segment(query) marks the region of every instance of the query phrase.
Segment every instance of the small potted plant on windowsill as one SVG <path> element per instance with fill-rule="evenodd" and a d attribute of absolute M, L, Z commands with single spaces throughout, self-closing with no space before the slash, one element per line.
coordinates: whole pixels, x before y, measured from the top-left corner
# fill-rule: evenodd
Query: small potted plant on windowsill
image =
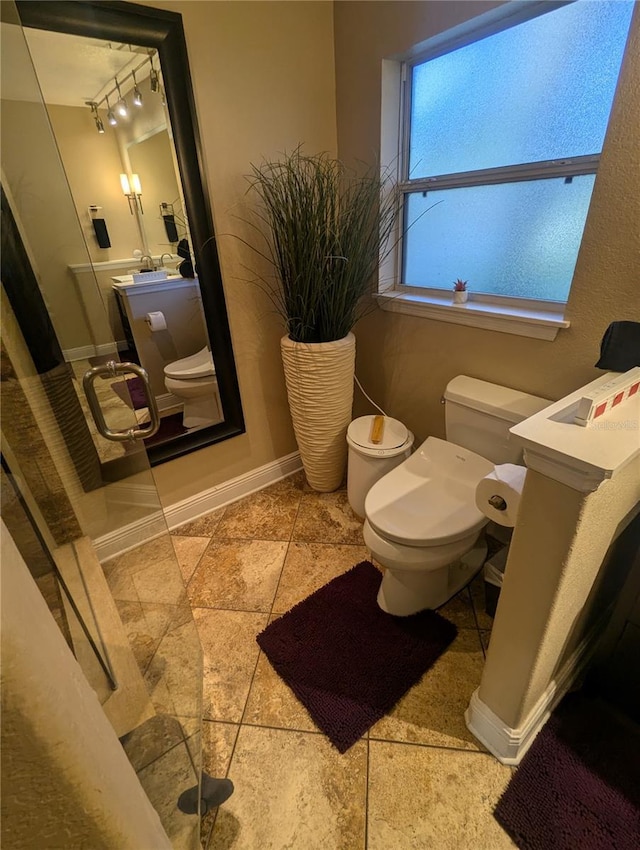
<path fill-rule="evenodd" d="M 468 281 L 464 281 L 459 278 L 454 282 L 453 291 L 453 304 L 462 304 L 467 302 L 468 296 L 467 285 Z"/>

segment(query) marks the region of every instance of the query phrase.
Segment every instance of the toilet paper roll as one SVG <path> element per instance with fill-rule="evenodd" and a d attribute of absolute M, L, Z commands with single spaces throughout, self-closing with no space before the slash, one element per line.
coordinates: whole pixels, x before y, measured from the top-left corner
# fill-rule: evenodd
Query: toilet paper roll
<path fill-rule="evenodd" d="M 495 465 L 493 472 L 483 478 L 477 485 L 475 495 L 476 506 L 486 517 L 500 525 L 510 527 L 515 525 L 522 491 L 526 475 L 526 467 L 511 464 Z"/>
<path fill-rule="evenodd" d="M 167 329 L 167 325 L 165 317 L 163 313 L 159 311 L 146 313 L 145 320 L 152 333 L 155 332 L 165 330 Z"/>

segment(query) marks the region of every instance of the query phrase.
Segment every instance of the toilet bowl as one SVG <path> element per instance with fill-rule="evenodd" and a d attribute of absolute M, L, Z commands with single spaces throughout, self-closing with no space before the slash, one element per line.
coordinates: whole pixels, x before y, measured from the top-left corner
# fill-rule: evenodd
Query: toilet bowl
<path fill-rule="evenodd" d="M 183 403 L 183 427 L 188 428 L 201 427 L 214 424 L 222 420 L 218 387 L 212 355 L 209 349 L 206 347 L 193 355 L 168 364 L 164 369 L 166 391 L 178 397 Z"/>
<path fill-rule="evenodd" d="M 408 615 L 426 608 L 436 608 L 443 604 L 469 581 L 482 564 L 486 550 L 484 542 L 478 543 L 480 533 L 488 521 L 475 505 L 475 487 L 495 467 L 490 461 L 464 448 L 430 436 L 413 455 L 373 485 L 365 500 L 364 540 L 373 555 L 386 569 L 378 596 L 379 607 L 391 614 Z"/>
<path fill-rule="evenodd" d="M 546 408 L 551 402 L 522 392 L 465 376 L 458 376 L 449 382 L 444 393 L 446 440 L 430 437 L 409 457 L 373 484 L 364 501 L 365 521 L 363 530 L 364 540 L 375 559 L 386 569 L 378 594 L 378 605 L 388 613 L 405 616 L 427 608 L 438 608 L 463 588 L 482 567 L 487 553 L 482 531 L 488 520 L 476 507 L 475 490 L 478 483 L 493 470 L 495 464 L 522 462 L 520 446 L 510 440 L 509 427 Z"/>

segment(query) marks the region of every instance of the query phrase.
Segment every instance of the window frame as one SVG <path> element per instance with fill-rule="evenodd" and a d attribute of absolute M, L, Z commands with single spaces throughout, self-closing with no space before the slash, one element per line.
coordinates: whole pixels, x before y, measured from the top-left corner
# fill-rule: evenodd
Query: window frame
<path fill-rule="evenodd" d="M 416 66 L 567 5 L 576 1 L 543 2 L 531 0 L 528 2 L 510 2 L 429 39 L 398 60 L 383 60 L 382 79 L 382 119 L 381 160 L 383 164 L 393 162 L 397 185 L 401 197 L 399 222 L 393 247 L 381 264 L 377 299 L 383 309 L 543 339 L 554 339 L 559 329 L 570 326 L 564 315 L 568 301 L 549 301 L 471 291 L 466 305 L 451 305 L 451 291 L 437 287 L 413 286 L 402 281 L 404 249 L 405 215 L 409 195 L 429 191 L 560 177 L 573 177 L 597 173 L 601 152 L 587 155 L 414 178 L 409 178 L 412 76 Z"/>

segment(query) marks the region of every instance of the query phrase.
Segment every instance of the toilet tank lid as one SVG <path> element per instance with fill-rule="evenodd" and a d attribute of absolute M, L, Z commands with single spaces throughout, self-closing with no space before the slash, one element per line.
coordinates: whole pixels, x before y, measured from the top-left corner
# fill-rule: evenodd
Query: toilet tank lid
<path fill-rule="evenodd" d="M 379 452 L 404 446 L 409 436 L 409 432 L 405 425 L 399 421 L 388 416 L 384 416 L 384 430 L 381 442 L 375 444 L 370 441 L 371 431 L 375 415 L 368 415 L 354 420 L 350 423 L 347 433 L 349 439 L 354 443 L 362 448 L 375 450 Z"/>
<path fill-rule="evenodd" d="M 521 391 L 473 378 L 468 376 L 461 375 L 452 379 L 447 385 L 444 395 L 445 401 L 456 403 L 480 411 L 485 412 L 509 422 L 518 423 L 540 411 L 552 404 L 550 400 L 531 395 Z"/>

